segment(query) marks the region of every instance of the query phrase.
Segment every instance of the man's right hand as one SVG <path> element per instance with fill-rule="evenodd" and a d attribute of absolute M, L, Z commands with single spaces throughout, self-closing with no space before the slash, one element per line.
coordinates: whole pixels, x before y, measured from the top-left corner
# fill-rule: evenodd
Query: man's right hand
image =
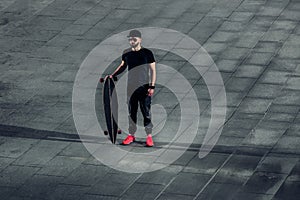
<path fill-rule="evenodd" d="M 112 80 L 113 76 L 114 75 L 106 75 L 104 79 L 105 81 L 107 78 L 111 78 Z"/>

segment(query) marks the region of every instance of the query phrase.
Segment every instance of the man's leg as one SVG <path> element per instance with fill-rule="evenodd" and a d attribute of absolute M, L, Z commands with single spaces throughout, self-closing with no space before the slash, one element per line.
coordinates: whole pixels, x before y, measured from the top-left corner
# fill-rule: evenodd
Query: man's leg
<path fill-rule="evenodd" d="M 144 119 L 144 123 L 145 131 L 147 135 L 152 133 L 153 123 L 152 125 L 151 118 L 151 97 L 149 96 L 144 97 L 146 98 L 141 99 L 140 104 L 140 108 Z"/>
<path fill-rule="evenodd" d="M 140 103 L 140 107 L 143 115 L 144 121 L 145 133 L 146 131 L 147 137 L 146 142 L 146 146 L 150 147 L 154 146 L 154 145 L 151 133 L 152 134 L 153 125 L 151 121 L 151 97 L 149 96 L 147 96 L 141 100 Z"/>
<path fill-rule="evenodd" d="M 124 145 L 128 145 L 135 141 L 135 137 L 134 135 L 136 131 L 137 114 L 138 104 L 138 100 L 133 94 L 128 101 L 128 108 L 129 116 L 128 114 L 129 124 L 129 129 L 128 127 L 129 135 L 123 140 L 122 144 Z"/>
<path fill-rule="evenodd" d="M 129 134 L 134 134 L 136 132 L 137 128 L 136 124 L 137 122 L 137 117 L 138 103 L 138 99 L 136 94 L 134 92 L 130 98 L 128 104 L 128 110 L 129 114 L 128 118 L 129 122 L 129 130 L 128 128 Z"/>

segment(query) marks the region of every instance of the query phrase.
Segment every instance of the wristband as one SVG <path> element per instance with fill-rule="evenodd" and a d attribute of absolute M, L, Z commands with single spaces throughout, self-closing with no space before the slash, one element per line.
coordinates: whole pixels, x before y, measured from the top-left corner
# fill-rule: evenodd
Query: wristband
<path fill-rule="evenodd" d="M 149 89 L 155 89 L 155 86 L 149 86 Z"/>

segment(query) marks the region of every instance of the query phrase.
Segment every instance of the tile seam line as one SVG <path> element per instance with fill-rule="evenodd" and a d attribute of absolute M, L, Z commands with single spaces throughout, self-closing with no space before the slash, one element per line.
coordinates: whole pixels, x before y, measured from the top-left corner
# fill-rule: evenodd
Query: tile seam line
<path fill-rule="evenodd" d="M 196 200 L 199 196 L 207 187 L 212 181 L 220 170 L 224 167 L 233 155 L 235 152 L 231 153 L 223 163 L 213 175 L 202 188 L 196 195 L 193 199 L 194 200 Z"/>
<path fill-rule="evenodd" d="M 138 175 L 132 182 L 133 183 L 130 183 L 120 195 L 119 198 L 121 200 L 123 195 L 131 188 L 131 186 L 135 184 L 136 182 L 137 184 L 137 180 L 145 173 L 142 173 Z"/>

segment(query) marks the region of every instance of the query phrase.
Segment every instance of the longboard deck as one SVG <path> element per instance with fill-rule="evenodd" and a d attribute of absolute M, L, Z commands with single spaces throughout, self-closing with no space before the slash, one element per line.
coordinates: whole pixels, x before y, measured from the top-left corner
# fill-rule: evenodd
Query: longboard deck
<path fill-rule="evenodd" d="M 106 78 L 104 81 L 103 92 L 103 100 L 105 116 L 106 123 L 107 129 L 107 133 L 109 136 L 112 143 L 115 144 L 117 136 L 118 132 L 119 133 L 117 122 L 118 122 L 118 102 L 116 92 L 114 91 L 115 87 L 114 80 L 110 78 Z"/>

